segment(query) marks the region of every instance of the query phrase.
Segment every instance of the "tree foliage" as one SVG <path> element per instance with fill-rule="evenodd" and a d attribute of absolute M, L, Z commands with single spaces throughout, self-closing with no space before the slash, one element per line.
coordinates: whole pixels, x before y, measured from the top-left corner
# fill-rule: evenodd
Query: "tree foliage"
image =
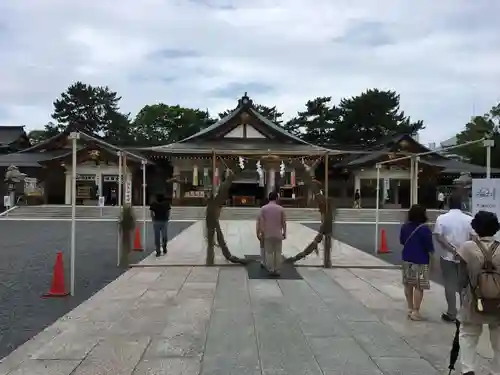
<path fill-rule="evenodd" d="M 107 87 L 103 87 L 99 86 L 95 87 L 81 82 L 76 82 L 68 87 L 54 103 L 54 110 L 52 117 L 56 122 L 56 124 L 49 123 L 45 128 L 48 133 L 60 132 L 64 131 L 70 126 L 77 126 L 79 130 L 87 132 L 91 134 L 99 134 L 111 139 L 117 134 L 123 135 L 129 124 L 125 119 L 129 116 L 124 115 L 119 112 L 119 102 L 121 98 L 116 92 L 112 91 Z M 123 129 L 118 131 L 119 126 Z"/>
<path fill-rule="evenodd" d="M 341 100 L 339 107 L 341 116 L 341 123 L 336 127 L 332 138 L 336 140 L 340 143 L 364 145 L 370 145 L 387 136 L 402 134 L 415 134 L 424 127 L 422 121 L 412 122 L 410 118 L 400 108 L 400 95 L 393 91 L 381 91 L 376 89 L 372 89 L 365 92 L 358 96 Z"/>
<path fill-rule="evenodd" d="M 414 134 L 424 127 L 422 121 L 413 122 L 400 108 L 400 96 L 393 91 L 383 91 L 372 89 L 351 98 L 342 99 L 338 105 L 331 105 L 331 97 L 318 97 L 306 103 L 306 110 L 300 113 L 289 122 L 289 126 L 295 131 L 303 134 L 302 137 L 309 142 L 323 145 L 334 144 L 365 146 L 373 145 L 386 136 L 401 134 Z"/>
<path fill-rule="evenodd" d="M 172 143 L 192 135 L 215 122 L 206 111 L 161 103 L 144 106 L 132 120 L 130 114 L 121 113 L 119 109 L 120 95 L 106 87 L 93 86 L 76 81 L 54 103 L 53 123 L 47 123 L 44 131 L 31 134 L 34 142 L 48 138 L 74 125 L 78 126 L 81 130 L 98 135 L 112 143 L 119 145 L 136 146 L 158 145 Z M 343 145 L 370 146 L 386 136 L 407 133 L 413 134 L 424 127 L 421 121 L 413 122 L 400 108 L 400 96 L 393 91 L 385 91 L 370 89 L 357 96 L 343 99 L 338 104 L 332 103 L 332 97 L 318 97 L 307 101 L 304 110 L 288 121 L 284 121 L 284 114 L 274 106 L 255 104 L 256 110 L 263 116 L 281 126 L 289 132 L 313 144 L 328 145 L 338 144 Z M 228 110 L 218 114 L 221 119 L 230 114 L 233 110 Z M 500 113 L 500 104 L 496 108 L 497 118 Z"/>
<path fill-rule="evenodd" d="M 471 141 L 478 140 L 488 135 L 494 140 L 495 145 L 492 149 L 491 166 L 500 168 L 500 131 L 499 127 L 500 119 L 500 103 L 487 113 L 481 116 L 475 116 L 465 126 L 464 130 L 456 135 L 457 139 L 457 144 L 463 144 Z M 456 153 L 464 157 L 473 164 L 481 165 L 485 165 L 486 161 L 486 149 L 481 142 L 455 149 Z"/>
<path fill-rule="evenodd" d="M 31 144 L 34 145 L 50 138 L 53 134 L 43 129 L 37 129 L 29 132 L 27 135 L 29 139 Z M 49 126 L 50 123 L 45 126 Z"/>
<path fill-rule="evenodd" d="M 317 144 L 328 144 L 335 143 L 332 137 L 332 135 L 339 123 L 340 119 L 340 113 L 338 108 L 331 105 L 331 97 L 318 97 L 306 102 L 306 110 L 298 113 L 299 114 L 288 122 L 286 128 L 293 134 L 298 134 L 306 141 Z"/>
<path fill-rule="evenodd" d="M 136 144 L 149 145 L 157 145 L 173 143 L 190 136 L 196 133 L 206 127 L 214 123 L 214 120 L 210 118 L 208 112 L 197 109 L 187 108 L 177 105 L 171 106 L 160 102 L 159 104 L 147 105 L 140 110 L 133 122 L 131 132 L 132 133 Z"/>

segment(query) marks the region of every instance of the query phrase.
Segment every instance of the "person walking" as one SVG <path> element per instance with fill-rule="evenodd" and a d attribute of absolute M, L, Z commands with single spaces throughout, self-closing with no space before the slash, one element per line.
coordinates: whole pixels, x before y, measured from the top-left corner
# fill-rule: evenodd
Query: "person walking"
<path fill-rule="evenodd" d="M 443 192 L 441 190 L 438 194 L 437 201 L 438 199 L 438 208 L 439 210 L 443 210 L 444 208 L 445 200 L 445 196 Z"/>
<path fill-rule="evenodd" d="M 457 314 L 456 295 L 459 291 L 459 281 L 458 277 L 459 265 L 459 261 L 457 257 L 457 251 L 466 241 L 470 240 L 473 233 L 471 225 L 472 217 L 462 212 L 462 202 L 460 196 L 452 194 L 449 199 L 449 205 L 450 211 L 437 217 L 434 232 L 437 241 L 442 249 L 442 254 L 440 260 L 440 266 L 443 278 L 445 291 L 445 295 L 448 307 L 446 312 L 441 315 L 442 320 L 448 322 L 454 322 Z"/>
<path fill-rule="evenodd" d="M 168 223 L 170 215 L 171 206 L 170 201 L 165 198 L 163 194 L 158 194 L 155 201 L 150 205 L 150 210 L 153 224 L 156 255 L 158 258 L 161 254 L 161 249 L 163 249 L 163 254 L 167 254 L 167 245 L 168 237 L 167 233 L 168 229 Z"/>
<path fill-rule="evenodd" d="M 118 205 L 117 193 L 115 188 L 112 188 L 110 192 L 110 202 L 112 206 L 114 206 Z"/>
<path fill-rule="evenodd" d="M 500 230 L 500 225 L 497 217 L 493 212 L 479 211 L 473 219 L 471 225 L 477 236 L 473 240 L 465 242 L 457 251 L 460 261 L 460 285 L 463 296 L 463 302 L 459 312 L 458 318 L 460 322 L 459 340 L 460 348 L 460 359 L 463 375 L 474 375 L 477 367 L 476 355 L 478 343 L 484 324 L 489 324 L 491 346 L 493 350 L 492 373 L 496 374 L 500 373 L 500 257 L 499 242 L 494 239 L 495 234 Z"/>
<path fill-rule="evenodd" d="M 408 212 L 407 222 L 401 227 L 400 234 L 400 242 L 403 246 L 402 257 L 403 262 L 402 273 L 402 278 L 408 310 L 408 318 L 414 320 L 421 320 L 420 309 L 424 294 L 424 290 L 430 290 L 430 284 L 429 278 L 430 268 L 434 251 L 432 231 L 427 224 L 427 219 L 426 210 L 423 206 L 417 205 L 413 205 Z"/>
<path fill-rule="evenodd" d="M 352 208 L 357 208 L 357 209 L 361 208 L 360 205 L 360 193 L 359 189 L 356 189 L 354 196 L 354 207 Z"/>
<path fill-rule="evenodd" d="M 284 209 L 282 206 L 277 203 L 278 195 L 275 191 L 269 194 L 269 202 L 261 208 L 257 221 L 257 236 L 259 239 L 263 239 L 265 258 L 264 265 L 271 275 L 278 276 L 280 271 L 282 258 L 282 243 L 285 238 L 286 240 L 286 219 Z"/>

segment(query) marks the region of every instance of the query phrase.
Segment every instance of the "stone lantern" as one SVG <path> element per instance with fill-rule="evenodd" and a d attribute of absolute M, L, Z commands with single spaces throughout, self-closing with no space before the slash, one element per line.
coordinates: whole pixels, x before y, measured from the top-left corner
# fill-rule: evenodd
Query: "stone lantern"
<path fill-rule="evenodd" d="M 7 185 L 7 191 L 8 191 L 10 207 L 16 206 L 16 185 L 25 180 L 26 174 L 20 172 L 18 168 L 14 165 L 10 165 L 7 169 L 5 174 L 4 181 Z"/>

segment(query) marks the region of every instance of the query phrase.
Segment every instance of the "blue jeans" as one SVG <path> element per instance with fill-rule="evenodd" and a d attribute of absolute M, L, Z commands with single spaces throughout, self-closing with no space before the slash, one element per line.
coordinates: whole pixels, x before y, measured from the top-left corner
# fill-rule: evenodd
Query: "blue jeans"
<path fill-rule="evenodd" d="M 153 221 L 154 236 L 155 246 L 156 252 L 160 252 L 161 247 L 165 252 L 167 245 L 168 237 L 167 235 L 168 221 Z"/>

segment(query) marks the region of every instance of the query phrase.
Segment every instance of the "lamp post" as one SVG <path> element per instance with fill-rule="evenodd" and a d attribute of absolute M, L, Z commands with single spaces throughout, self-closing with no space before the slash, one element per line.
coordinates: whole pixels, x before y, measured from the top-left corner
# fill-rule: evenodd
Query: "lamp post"
<path fill-rule="evenodd" d="M 483 141 L 483 145 L 486 149 L 486 178 L 489 179 L 491 178 L 491 150 L 493 146 L 494 148 L 494 140 L 492 139 L 486 139 Z"/>
<path fill-rule="evenodd" d="M 419 187 L 418 189 L 419 183 L 418 181 L 419 177 L 419 165 L 420 157 L 416 156 L 414 160 L 414 176 L 413 180 L 414 186 L 413 192 L 414 192 L 413 204 L 418 204 L 419 194 L 418 195 Z"/>
<path fill-rule="evenodd" d="M 144 250 L 146 247 L 146 237 L 147 233 L 146 226 L 146 171 L 147 161 L 143 159 L 141 163 L 142 167 L 142 202 L 143 208 L 142 206 L 143 220 L 143 244 Z"/>
<path fill-rule="evenodd" d="M 72 140 L 72 187 L 71 202 L 72 206 L 71 213 L 71 231 L 70 254 L 70 292 L 71 296 L 75 296 L 75 269 L 76 241 L 76 179 L 77 157 L 77 142 L 80 137 L 80 133 L 76 132 L 71 132 L 68 138 Z"/>
<path fill-rule="evenodd" d="M 375 240 L 374 253 L 377 254 L 378 252 L 379 230 L 379 217 L 380 195 L 380 172 L 381 166 L 380 164 L 376 164 L 376 204 L 375 221 L 376 219 L 375 226 Z"/>
<path fill-rule="evenodd" d="M 123 160 L 123 156 L 121 151 L 117 151 L 118 161 L 118 200 L 117 204 L 119 208 L 118 221 L 122 220 L 121 219 L 122 209 L 122 194 L 123 184 L 122 186 L 123 172 L 122 168 Z M 120 262 L 121 246 L 120 234 L 118 232 L 117 245 L 117 266 L 120 266 Z"/>

